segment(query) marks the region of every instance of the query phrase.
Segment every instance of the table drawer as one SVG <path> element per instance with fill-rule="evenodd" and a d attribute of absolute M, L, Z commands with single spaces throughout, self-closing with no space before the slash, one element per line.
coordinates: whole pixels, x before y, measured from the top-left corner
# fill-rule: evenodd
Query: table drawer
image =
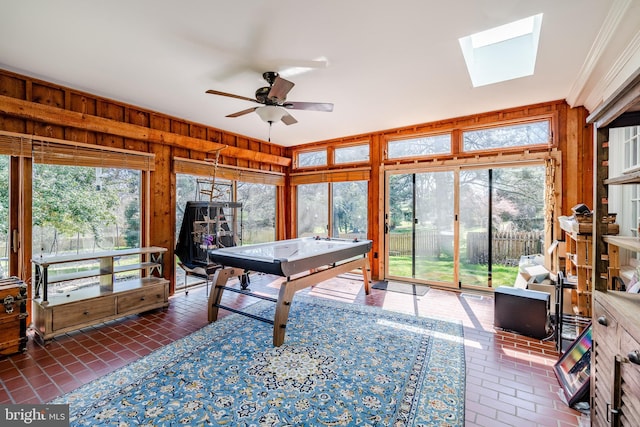
<path fill-rule="evenodd" d="M 165 296 L 165 286 L 159 283 L 158 285 L 146 286 L 138 290 L 132 291 L 118 295 L 117 309 L 119 314 L 128 312 L 132 310 L 139 310 L 145 307 L 155 308 L 163 305 L 166 299 Z"/>
<path fill-rule="evenodd" d="M 115 298 L 111 296 L 110 297 L 98 298 L 90 300 L 60 305 L 52 308 L 52 328 L 54 331 L 74 326 L 93 323 L 98 320 L 103 319 L 116 314 L 116 307 Z"/>

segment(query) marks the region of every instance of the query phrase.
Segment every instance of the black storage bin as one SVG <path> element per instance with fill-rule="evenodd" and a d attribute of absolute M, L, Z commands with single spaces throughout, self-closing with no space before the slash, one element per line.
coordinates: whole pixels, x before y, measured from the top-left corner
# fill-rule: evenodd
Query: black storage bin
<path fill-rule="evenodd" d="M 549 321 L 549 314 L 550 294 L 543 292 L 502 286 L 495 289 L 494 294 L 494 327 L 515 332 L 538 339 L 543 339 L 550 335 Z"/>

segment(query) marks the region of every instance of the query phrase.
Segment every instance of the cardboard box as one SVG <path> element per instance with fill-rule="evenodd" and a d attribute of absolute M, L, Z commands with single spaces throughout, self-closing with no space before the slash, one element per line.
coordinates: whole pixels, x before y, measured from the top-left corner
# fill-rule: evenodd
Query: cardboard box
<path fill-rule="evenodd" d="M 534 265 L 532 266 L 524 267 L 521 271 L 522 276 L 529 282 L 532 281 L 535 283 L 540 283 L 549 277 L 549 271 L 542 265 Z"/>

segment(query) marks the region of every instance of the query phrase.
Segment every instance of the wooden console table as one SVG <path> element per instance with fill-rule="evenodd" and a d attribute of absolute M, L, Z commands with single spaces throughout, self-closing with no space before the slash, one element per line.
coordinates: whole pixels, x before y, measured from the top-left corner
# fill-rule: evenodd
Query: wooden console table
<path fill-rule="evenodd" d="M 169 288 L 169 281 L 162 277 L 163 254 L 168 249 L 159 247 L 144 247 L 139 248 L 82 254 L 45 257 L 37 257 L 32 260 L 34 267 L 33 325 L 37 333 L 44 341 L 57 335 L 125 316 L 168 306 Z M 89 268 L 78 268 L 73 272 L 61 274 L 50 271 L 50 267 L 71 267 L 79 263 L 89 264 Z M 130 271 L 140 271 L 140 277 L 120 281 L 116 279 L 117 274 Z M 80 286 L 69 286 L 74 280 L 88 279 L 88 284 Z M 118 265 L 121 260 L 134 261 Z"/>

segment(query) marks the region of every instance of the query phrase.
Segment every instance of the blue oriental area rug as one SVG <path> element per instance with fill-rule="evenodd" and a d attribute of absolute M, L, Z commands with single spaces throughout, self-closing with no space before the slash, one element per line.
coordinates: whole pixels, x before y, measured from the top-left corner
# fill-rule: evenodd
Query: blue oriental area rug
<path fill-rule="evenodd" d="M 285 342 L 280 348 L 272 345 L 272 326 L 240 315 L 230 315 L 133 363 L 61 397 L 51 403 L 70 403 L 71 426 L 174 426 L 178 425 L 279 426 L 464 426 L 465 362 L 462 327 L 459 322 L 417 317 L 390 312 L 377 308 L 298 295 L 292 304 Z M 273 318 L 274 304 L 262 300 L 247 309 L 255 315 Z"/>

